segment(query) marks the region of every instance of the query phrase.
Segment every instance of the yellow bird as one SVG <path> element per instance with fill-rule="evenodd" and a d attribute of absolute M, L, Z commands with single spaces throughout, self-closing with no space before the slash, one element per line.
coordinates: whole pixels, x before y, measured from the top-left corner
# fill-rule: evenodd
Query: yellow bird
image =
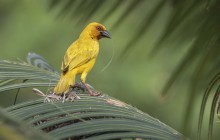
<path fill-rule="evenodd" d="M 90 94 L 90 95 L 95 96 L 96 94 L 92 92 L 92 91 L 86 83 L 85 84 L 87 75 L 90 71 L 94 65 L 99 52 L 99 40 L 103 37 L 107 38 L 111 38 L 109 33 L 106 29 L 106 27 L 98 23 L 94 22 L 93 22 L 88 25 L 85 28 L 81 33 L 78 39 L 70 45 L 70 46 L 67 50 L 62 63 L 61 69 L 62 71 L 60 79 L 53 91 L 57 94 L 65 94 L 69 91 L 70 87 L 74 86 L 75 84 L 75 78 L 77 74 L 81 74 L 81 78 L 80 76 L 81 81 L 84 85 Z"/>

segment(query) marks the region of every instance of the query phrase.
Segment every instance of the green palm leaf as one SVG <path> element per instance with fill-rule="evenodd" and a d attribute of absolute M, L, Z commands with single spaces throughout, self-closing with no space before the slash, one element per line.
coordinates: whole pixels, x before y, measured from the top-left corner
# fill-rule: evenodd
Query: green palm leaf
<path fill-rule="evenodd" d="M 207 105 L 208 98 L 211 96 L 211 90 L 215 88 L 213 87 L 218 84 L 218 82 L 220 79 L 220 73 L 217 73 L 209 84 L 209 85 L 206 90 L 203 96 L 203 97 L 201 105 L 200 113 L 199 118 L 198 128 L 197 139 L 200 140 L 201 138 L 201 133 L 203 124 L 203 120 L 205 109 L 205 108 Z M 213 127 L 214 120 L 215 114 L 216 105 L 219 98 L 220 92 L 220 86 L 219 86 L 216 91 L 213 97 L 212 105 L 210 110 L 209 123 L 209 127 L 208 136 L 209 140 L 211 140 L 212 139 Z M 219 111 L 218 109 L 217 113 Z M 218 107 L 219 109 L 219 106 Z"/>
<path fill-rule="evenodd" d="M 0 63 L 0 68 L 1 66 L 0 73 L 0 81 L 1 79 L 0 86 L 0 92 L 6 91 L 9 90 L 23 88 L 34 87 L 38 87 L 47 86 L 45 87 L 54 86 L 59 79 L 59 75 L 57 71 L 50 65 L 45 61 L 45 59 L 38 55 L 34 53 L 29 53 L 27 57 L 27 62 L 21 61 L 11 61 L 1 60 Z M 25 80 L 26 82 L 21 83 L 7 84 L 13 81 L 15 81 L 15 79 L 18 80 Z"/>
<path fill-rule="evenodd" d="M 139 110 L 133 107 L 115 99 L 106 95 L 103 95 L 99 97 L 92 97 L 87 94 L 80 94 L 81 99 L 76 100 L 73 102 L 68 101 L 64 103 L 60 102 L 44 103 L 42 99 L 34 101 L 26 102 L 7 108 L 6 111 L 10 113 L 14 117 L 20 118 L 22 120 L 38 129 L 40 129 L 59 139 L 65 139 L 69 138 L 78 139 L 95 139 L 95 140 L 123 138 L 141 138 L 145 139 L 172 140 L 181 139 L 184 137 L 182 135 L 168 126 L 158 120 Z"/>
<path fill-rule="evenodd" d="M 42 132 L 36 130 L 20 121 L 19 120 L 18 118 L 12 117 L 9 113 L 5 111 L 1 108 L 0 109 L 0 123 L 1 121 L 0 130 L 0 135 L 1 139 L 8 140 L 16 139 L 17 140 L 49 140 L 53 139 L 56 140 L 56 138 L 54 137 L 52 137 L 42 133 Z"/>

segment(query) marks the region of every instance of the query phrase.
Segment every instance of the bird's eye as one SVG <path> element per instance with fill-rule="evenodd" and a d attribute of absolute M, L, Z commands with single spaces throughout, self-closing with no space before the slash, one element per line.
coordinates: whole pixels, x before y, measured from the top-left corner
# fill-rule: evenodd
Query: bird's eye
<path fill-rule="evenodd" d="M 98 26 L 95 28 L 99 31 L 101 31 L 103 29 L 99 26 Z"/>

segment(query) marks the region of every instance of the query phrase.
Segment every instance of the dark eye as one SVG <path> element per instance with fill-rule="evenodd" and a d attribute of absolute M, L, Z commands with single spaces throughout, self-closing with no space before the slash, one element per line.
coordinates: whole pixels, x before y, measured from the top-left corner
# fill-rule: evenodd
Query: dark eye
<path fill-rule="evenodd" d="M 98 26 L 95 28 L 99 31 L 101 31 L 103 29 L 99 26 Z"/>

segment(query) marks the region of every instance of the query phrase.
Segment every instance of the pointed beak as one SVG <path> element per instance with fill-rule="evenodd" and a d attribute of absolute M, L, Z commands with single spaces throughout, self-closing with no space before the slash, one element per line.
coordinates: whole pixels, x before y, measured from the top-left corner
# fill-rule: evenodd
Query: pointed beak
<path fill-rule="evenodd" d="M 111 39 L 110 33 L 106 30 L 104 31 L 100 31 L 100 33 L 101 37 L 110 38 Z"/>

